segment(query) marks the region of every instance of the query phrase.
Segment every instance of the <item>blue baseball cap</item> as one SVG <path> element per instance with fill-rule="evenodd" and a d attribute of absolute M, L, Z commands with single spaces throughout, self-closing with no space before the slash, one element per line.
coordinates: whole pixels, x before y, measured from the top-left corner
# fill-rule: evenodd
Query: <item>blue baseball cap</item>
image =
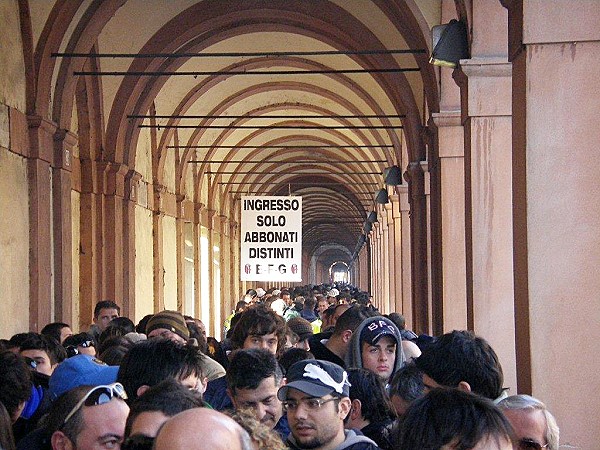
<path fill-rule="evenodd" d="M 76 387 L 86 385 L 96 386 L 99 385 L 107 385 L 116 382 L 119 366 L 109 366 L 96 358 L 89 355 L 80 354 L 67 359 L 58 365 L 49 379 L 49 388 L 50 398 L 54 400 L 64 393 Z"/>

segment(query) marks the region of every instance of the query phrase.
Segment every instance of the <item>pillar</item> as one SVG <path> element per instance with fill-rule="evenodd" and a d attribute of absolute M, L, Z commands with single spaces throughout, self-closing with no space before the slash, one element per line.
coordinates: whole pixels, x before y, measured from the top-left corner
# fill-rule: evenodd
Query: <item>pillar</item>
<path fill-rule="evenodd" d="M 598 147 L 600 136 L 597 119 L 600 114 L 600 103 L 595 93 L 600 90 L 596 67 L 600 52 L 600 4 L 594 1 L 582 2 L 540 2 L 504 1 L 509 13 L 509 54 L 513 63 L 513 171 L 515 307 L 517 344 L 518 390 L 542 399 L 556 418 L 560 428 L 561 448 L 598 448 L 597 430 L 600 426 L 598 403 L 600 361 L 595 348 L 597 327 L 600 322 L 600 278 L 598 268 L 600 264 L 600 161 Z"/>
<path fill-rule="evenodd" d="M 409 330 L 414 328 L 413 311 L 412 284 L 412 269 L 411 234 L 410 207 L 408 185 L 396 186 L 399 201 L 401 234 L 401 249 L 400 247 L 402 270 L 402 289 L 401 306 L 400 310 L 406 320 L 406 326 Z"/>
<path fill-rule="evenodd" d="M 77 142 L 77 135 L 62 129 L 55 132 L 54 137 L 54 157 L 52 171 L 52 203 L 53 219 L 52 223 L 53 233 L 54 299 L 54 320 L 64 321 L 70 324 L 74 323 L 72 299 L 72 268 L 73 264 L 72 257 L 72 218 L 71 195 L 72 186 L 71 177 L 73 148 Z"/>
<path fill-rule="evenodd" d="M 465 245 L 464 138 L 464 134 L 461 120 L 460 111 L 446 111 L 433 114 L 433 120 L 438 130 L 441 197 L 441 245 L 442 284 L 441 309 L 443 329 L 443 333 L 456 329 L 460 330 L 467 329 L 466 266 Z"/>
<path fill-rule="evenodd" d="M 155 183 L 154 187 L 153 232 L 153 246 L 154 250 L 153 255 L 153 266 L 154 274 L 153 278 L 154 288 L 154 308 L 155 312 L 161 311 L 165 309 L 164 292 L 164 272 L 163 257 L 164 251 L 163 228 L 163 222 L 164 212 L 162 208 L 162 197 L 167 191 L 165 186 Z"/>
<path fill-rule="evenodd" d="M 388 272 L 387 280 L 388 286 L 388 292 L 387 303 L 388 313 L 395 311 L 396 291 L 396 254 L 395 250 L 396 240 L 396 231 L 394 225 L 393 211 L 394 205 L 394 201 L 390 198 L 389 202 L 384 206 L 385 212 L 385 217 L 387 233 L 387 242 L 386 240 Z M 397 207 L 397 195 L 395 206 Z"/>
<path fill-rule="evenodd" d="M 506 55 L 507 12 L 497 1 L 484 0 L 477 4 L 473 12 L 473 24 L 475 28 L 471 59 L 463 60 L 454 75 L 461 89 L 462 118 L 465 135 L 465 185 L 466 211 L 467 311 L 468 326 L 477 334 L 487 339 L 498 354 L 504 372 L 505 386 L 515 391 L 516 379 L 513 274 L 512 192 L 512 134 L 511 85 L 512 69 Z"/>
<path fill-rule="evenodd" d="M 54 147 L 53 139 L 56 125 L 38 116 L 29 116 L 28 120 L 30 143 L 30 151 L 28 163 L 28 172 L 30 191 L 30 252 L 29 256 L 30 284 L 30 330 L 38 331 L 46 324 L 52 321 L 53 311 L 52 305 L 53 293 L 52 267 L 53 263 L 52 252 L 52 221 L 51 208 L 52 194 L 51 165 Z"/>
<path fill-rule="evenodd" d="M 402 313 L 403 284 L 402 247 L 402 227 L 400 207 L 400 200 L 397 194 L 389 195 L 390 202 L 390 206 L 388 214 L 388 226 L 391 230 L 389 247 L 391 252 L 390 256 L 391 262 L 393 268 L 390 281 L 390 291 L 393 293 L 390 300 L 390 309 L 394 312 Z"/>

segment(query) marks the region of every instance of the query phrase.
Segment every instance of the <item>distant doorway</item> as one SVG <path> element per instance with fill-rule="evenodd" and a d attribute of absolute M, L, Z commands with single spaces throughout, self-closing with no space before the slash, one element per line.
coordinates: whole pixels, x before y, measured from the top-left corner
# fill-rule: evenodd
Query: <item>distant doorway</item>
<path fill-rule="evenodd" d="M 348 283 L 350 282 L 349 275 L 349 267 L 346 263 L 341 261 L 337 261 L 332 264 L 329 269 L 329 278 L 332 283 L 337 282 Z"/>

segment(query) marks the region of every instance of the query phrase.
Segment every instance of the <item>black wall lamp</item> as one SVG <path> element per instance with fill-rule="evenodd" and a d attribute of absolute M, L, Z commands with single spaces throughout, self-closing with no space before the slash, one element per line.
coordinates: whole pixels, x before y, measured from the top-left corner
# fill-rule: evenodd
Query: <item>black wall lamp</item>
<path fill-rule="evenodd" d="M 386 204 L 389 202 L 389 198 L 388 194 L 387 189 L 383 188 L 376 192 L 375 199 L 375 203 L 382 204 Z"/>
<path fill-rule="evenodd" d="M 393 165 L 393 166 L 386 168 L 383 173 L 384 177 L 384 181 L 386 185 L 395 186 L 402 184 L 402 171 L 397 165 Z"/>
<path fill-rule="evenodd" d="M 460 60 L 469 58 L 468 39 L 466 26 L 463 22 L 453 19 L 448 24 L 436 26 L 432 28 L 432 43 L 433 50 L 429 62 L 434 65 L 455 68 Z"/>
<path fill-rule="evenodd" d="M 377 222 L 377 215 L 376 211 L 372 211 L 368 214 L 367 218 L 367 222 L 368 222 L 372 223 Z"/>

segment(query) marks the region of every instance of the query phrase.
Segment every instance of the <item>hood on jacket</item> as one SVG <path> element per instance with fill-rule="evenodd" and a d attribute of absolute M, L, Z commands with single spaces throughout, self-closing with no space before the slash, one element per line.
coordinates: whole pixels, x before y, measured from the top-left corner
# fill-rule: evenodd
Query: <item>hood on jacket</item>
<path fill-rule="evenodd" d="M 349 348 L 346 357 L 346 368 L 363 368 L 362 357 L 362 341 L 364 341 L 363 331 L 369 334 L 369 325 L 383 321 L 391 333 L 386 331 L 386 334 L 394 336 L 397 342 L 396 349 L 396 357 L 392 373 L 390 379 L 395 374 L 397 370 L 405 364 L 405 356 L 402 347 L 402 340 L 399 329 L 391 320 L 383 316 L 376 316 L 365 319 L 358 327 L 352 335 Z"/>

